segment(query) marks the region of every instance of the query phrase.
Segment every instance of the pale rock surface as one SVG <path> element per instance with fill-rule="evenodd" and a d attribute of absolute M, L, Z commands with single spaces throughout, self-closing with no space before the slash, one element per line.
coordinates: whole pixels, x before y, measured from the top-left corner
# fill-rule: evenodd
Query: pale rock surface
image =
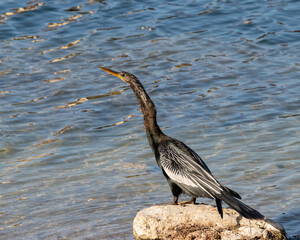
<path fill-rule="evenodd" d="M 286 239 L 285 229 L 279 224 L 269 219 L 264 221 L 260 220 L 250 220 L 242 217 L 235 211 L 231 209 L 227 209 L 223 208 L 224 216 L 222 220 L 216 208 L 212 206 L 203 204 L 198 204 L 196 205 L 191 205 L 179 206 L 173 205 L 159 205 L 144 209 L 138 212 L 133 223 L 133 230 L 135 238 L 138 240 L 162 239 L 179 240 L 212 240 L 219 239 L 223 240 L 258 239 L 274 239 L 272 240 Z"/>

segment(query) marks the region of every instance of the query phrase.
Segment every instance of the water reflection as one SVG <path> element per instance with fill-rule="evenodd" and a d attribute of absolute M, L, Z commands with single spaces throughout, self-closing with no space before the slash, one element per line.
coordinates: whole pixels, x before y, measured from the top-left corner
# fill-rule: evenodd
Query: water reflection
<path fill-rule="evenodd" d="M 29 5 L 15 9 L 15 10 L 7 12 L 1 15 L 0 16 L 3 25 L 5 23 L 4 20 L 7 20 L 9 15 L 10 16 L 17 14 L 20 14 L 28 11 L 32 11 L 37 9 L 45 4 L 46 3 L 42 3 L 32 4 L 34 2 L 30 2 L 26 4 L 30 4 Z"/>
<path fill-rule="evenodd" d="M 88 97 L 81 98 L 73 102 L 69 103 L 65 105 L 56 107 L 56 109 L 66 108 L 75 107 L 77 105 L 90 100 L 100 99 L 103 98 L 115 95 L 118 95 L 122 93 L 125 89 L 121 89 L 123 90 L 116 91 L 112 91 L 109 93 Z"/>

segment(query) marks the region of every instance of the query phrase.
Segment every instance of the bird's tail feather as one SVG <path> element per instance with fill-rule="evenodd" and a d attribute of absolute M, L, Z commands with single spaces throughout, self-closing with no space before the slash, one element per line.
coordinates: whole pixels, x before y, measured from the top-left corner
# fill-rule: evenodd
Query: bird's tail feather
<path fill-rule="evenodd" d="M 222 186 L 225 191 L 229 193 L 229 195 L 231 195 L 239 199 L 241 199 L 241 197 L 238 193 L 231 189 L 227 187 L 223 186 Z"/>
<path fill-rule="evenodd" d="M 265 217 L 260 213 L 256 210 L 245 204 L 239 200 L 225 193 L 218 197 L 218 198 L 222 200 L 239 213 L 244 217 L 250 219 L 264 219 Z"/>
<path fill-rule="evenodd" d="M 217 198 L 216 199 L 216 203 L 218 211 L 222 219 L 223 219 L 223 213 L 222 204 L 222 200 L 221 200 Z"/>

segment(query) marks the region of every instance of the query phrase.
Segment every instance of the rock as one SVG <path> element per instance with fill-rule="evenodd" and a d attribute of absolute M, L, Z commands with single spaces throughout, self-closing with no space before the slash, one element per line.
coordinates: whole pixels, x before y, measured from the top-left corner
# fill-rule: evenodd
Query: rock
<path fill-rule="evenodd" d="M 251 220 L 241 217 L 235 210 L 223 208 L 224 216 L 222 220 L 216 208 L 212 206 L 203 204 L 198 204 L 196 205 L 187 205 L 183 206 L 169 205 L 159 205 L 144 209 L 138 212 L 133 223 L 133 229 L 134 235 L 137 240 L 163 239 L 184 240 L 211 240 L 219 239 L 223 240 L 258 239 L 272 239 L 277 240 L 282 239 L 286 239 L 286 234 L 284 228 L 279 224 L 269 219 L 263 220 Z"/>

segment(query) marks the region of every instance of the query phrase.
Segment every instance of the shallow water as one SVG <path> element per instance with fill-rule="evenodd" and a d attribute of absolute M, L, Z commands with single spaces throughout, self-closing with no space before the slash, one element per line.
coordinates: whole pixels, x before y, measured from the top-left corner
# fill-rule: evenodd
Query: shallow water
<path fill-rule="evenodd" d="M 139 77 L 157 106 L 159 123 L 167 135 L 180 139 L 200 154 L 220 182 L 234 189 L 243 196 L 244 201 L 269 217 L 283 224 L 290 236 L 300 234 L 300 194 L 299 139 L 300 135 L 299 32 L 299 12 L 300 2 L 276 0 L 250 1 L 177 1 L 161 2 L 81 0 L 75 2 L 70 0 L 42 1 L 37 0 L 32 2 L 16 1 L 1 1 L 0 6 L 0 132 L 2 141 L 0 147 L 0 235 L 4 239 L 132 239 L 132 222 L 137 211 L 153 204 L 168 202 L 172 197 L 163 175 L 157 166 L 147 142 L 143 128 L 142 116 L 132 91 L 118 79 L 100 70 L 96 66 L 104 66 L 133 73 Z"/>

